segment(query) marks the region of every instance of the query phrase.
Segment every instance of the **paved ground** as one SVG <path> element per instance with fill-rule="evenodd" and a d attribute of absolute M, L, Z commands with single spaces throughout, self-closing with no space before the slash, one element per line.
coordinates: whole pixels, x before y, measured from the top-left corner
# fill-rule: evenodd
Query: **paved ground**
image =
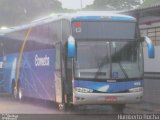
<path fill-rule="evenodd" d="M 80 120 L 84 120 L 84 115 L 88 117 L 87 120 L 93 119 L 96 120 L 101 120 L 105 119 L 109 117 L 115 117 L 116 120 L 117 116 L 113 116 L 113 114 L 115 114 L 112 110 L 110 106 L 102 105 L 104 106 L 97 106 L 99 105 L 91 106 L 83 106 L 78 109 L 70 110 L 72 111 L 62 112 L 58 111 L 55 104 L 43 101 L 35 100 L 31 99 L 27 99 L 22 102 L 18 101 L 14 101 L 11 97 L 3 95 L 0 95 L 0 113 L 3 114 L 20 114 L 21 119 L 17 119 L 20 120 L 21 120 L 25 114 L 31 114 L 32 117 L 37 117 L 33 119 L 40 119 L 38 120 L 44 119 L 49 120 L 54 118 L 55 116 L 56 120 L 62 119 L 66 119 L 69 120 L 72 118 L 77 120 L 77 118 Z M 125 111 L 124 109 L 124 113 L 129 114 L 156 114 L 160 113 L 160 105 L 151 104 L 141 102 L 143 103 L 137 104 L 127 105 Z M 31 119 L 30 116 L 27 116 L 27 119 Z"/>
<path fill-rule="evenodd" d="M 22 114 L 55 114 L 53 113 L 58 114 L 58 112 L 55 108 L 55 106 L 51 104 L 49 107 L 49 104 L 43 101 L 39 101 L 31 99 L 29 99 L 22 101 L 16 101 L 11 98 L 12 97 L 6 96 L 2 95 L 4 96 L 0 96 L 0 113 L 6 113 L 17 114 L 15 113 Z"/>

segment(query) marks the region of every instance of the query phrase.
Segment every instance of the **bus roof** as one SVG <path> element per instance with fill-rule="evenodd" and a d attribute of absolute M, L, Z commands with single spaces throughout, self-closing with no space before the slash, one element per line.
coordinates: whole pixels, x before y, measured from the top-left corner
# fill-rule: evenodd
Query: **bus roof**
<path fill-rule="evenodd" d="M 95 13 L 91 12 L 79 12 L 81 13 L 70 14 L 66 15 L 66 18 L 70 19 L 72 21 L 88 21 L 86 20 L 91 21 L 101 21 L 106 20 L 115 21 L 113 20 L 118 21 L 136 21 L 136 18 L 135 18 L 131 16 L 126 15 L 118 14 L 111 12 L 93 12 Z"/>
<path fill-rule="evenodd" d="M 60 14 L 56 14 L 52 16 L 48 16 L 40 19 L 34 20 L 31 22 L 30 23 L 18 26 L 17 26 L 3 30 L 0 30 L 0 36 L 2 36 L 6 34 L 7 33 L 9 33 L 15 31 L 20 30 L 31 27 L 42 24 L 50 22 L 59 20 L 64 19 L 66 19 L 72 22 L 73 21 L 102 21 L 106 20 L 115 21 L 136 21 L 136 18 L 135 18 L 131 16 L 119 14 L 112 12 L 105 12 L 107 11 L 101 12 L 89 12 L 83 11 L 85 12 L 70 13 Z"/>

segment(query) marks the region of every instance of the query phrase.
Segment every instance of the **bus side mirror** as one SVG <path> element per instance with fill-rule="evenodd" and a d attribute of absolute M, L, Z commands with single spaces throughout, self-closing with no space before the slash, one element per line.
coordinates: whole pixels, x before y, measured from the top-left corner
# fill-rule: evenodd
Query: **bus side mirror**
<path fill-rule="evenodd" d="M 67 43 L 67 57 L 70 58 L 74 58 L 76 55 L 76 43 L 74 37 L 70 36 L 69 37 Z"/>
<path fill-rule="evenodd" d="M 145 36 L 144 38 L 147 44 L 148 53 L 148 57 L 151 58 L 155 58 L 155 51 L 154 44 L 153 44 L 151 39 L 149 37 Z"/>

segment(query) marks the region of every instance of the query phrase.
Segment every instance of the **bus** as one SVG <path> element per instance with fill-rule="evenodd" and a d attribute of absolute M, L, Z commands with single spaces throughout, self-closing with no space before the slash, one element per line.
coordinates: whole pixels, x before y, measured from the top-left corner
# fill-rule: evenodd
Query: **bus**
<path fill-rule="evenodd" d="M 105 13 L 77 13 L 73 14 L 57 15 L 43 19 L 38 20 L 26 25 L 16 27 L 1 35 L 0 43 L 2 52 L 1 56 L 3 65 L 2 70 L 2 78 L 4 81 L 3 91 L 10 93 L 17 99 L 22 99 L 23 97 L 27 97 L 51 101 L 58 103 L 59 109 L 63 110 L 70 106 L 91 105 L 111 105 L 115 111 L 122 111 L 125 107 L 126 104 L 140 102 L 143 95 L 143 69 L 144 65 L 143 56 L 143 49 L 142 45 L 143 41 L 146 41 L 148 48 L 148 58 L 154 58 L 154 47 L 151 40 L 147 36 L 143 38 L 140 37 L 137 20 L 133 17 L 125 15 L 108 13 Z"/>

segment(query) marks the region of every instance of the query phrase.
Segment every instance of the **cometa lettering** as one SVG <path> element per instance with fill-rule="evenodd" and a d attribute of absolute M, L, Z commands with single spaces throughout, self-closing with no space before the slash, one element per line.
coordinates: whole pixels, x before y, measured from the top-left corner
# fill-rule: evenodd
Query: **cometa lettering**
<path fill-rule="evenodd" d="M 50 58 L 46 55 L 43 57 L 39 57 L 36 53 L 35 58 L 35 65 L 36 67 L 43 66 L 49 66 L 50 64 Z"/>

